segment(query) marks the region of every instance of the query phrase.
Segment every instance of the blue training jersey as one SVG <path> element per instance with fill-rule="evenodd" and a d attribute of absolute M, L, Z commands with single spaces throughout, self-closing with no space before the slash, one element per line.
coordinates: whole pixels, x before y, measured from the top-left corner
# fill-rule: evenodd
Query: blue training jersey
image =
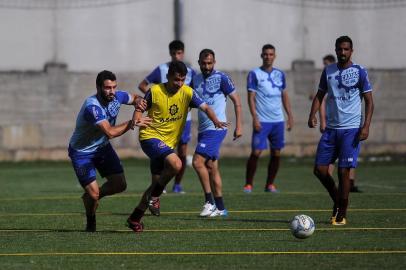
<path fill-rule="evenodd" d="M 168 71 L 169 67 L 169 63 L 163 63 L 155 68 L 145 79 L 149 84 L 154 84 L 165 83 L 168 81 L 166 76 L 167 76 Z M 187 73 L 185 81 L 185 85 L 192 86 L 192 80 L 196 73 L 193 69 L 187 66 Z M 189 112 L 187 116 L 187 121 L 191 120 L 191 113 Z"/>
<path fill-rule="evenodd" d="M 70 147 L 79 152 L 92 153 L 96 151 L 100 148 L 108 144 L 109 139 L 97 125 L 101 122 L 105 120 L 109 121 L 110 125 L 114 127 L 120 108 L 121 104 L 131 104 L 133 101 L 131 96 L 128 92 L 122 91 L 116 91 L 115 98 L 105 106 L 101 104 L 95 95 L 88 97 L 83 104 L 77 116 L 75 129 L 69 143 Z"/>
<path fill-rule="evenodd" d="M 284 116 L 282 108 L 282 93 L 286 87 L 285 73 L 275 67 L 269 72 L 258 67 L 249 72 L 247 79 L 247 90 L 250 92 L 255 92 L 255 103 L 257 116 L 260 122 L 284 122 Z"/>
<path fill-rule="evenodd" d="M 197 75 L 193 78 L 193 87 L 206 104 L 207 103 L 215 113 L 219 121 L 226 122 L 226 96 L 234 92 L 235 88 L 234 84 L 229 76 L 224 73 L 219 71 L 214 70 L 206 79 L 201 73 Z M 199 110 L 198 115 L 199 129 L 198 127 L 199 133 L 208 130 L 215 130 L 216 128 L 212 122 L 204 112 Z"/>
<path fill-rule="evenodd" d="M 327 92 L 326 107 L 327 128 L 336 129 L 341 129 L 358 128 L 361 126 L 362 116 L 362 94 L 373 90 L 369 81 L 367 72 L 365 68 L 354 63 L 350 67 L 340 70 L 336 63 L 326 66 L 320 78 L 319 91 Z"/>

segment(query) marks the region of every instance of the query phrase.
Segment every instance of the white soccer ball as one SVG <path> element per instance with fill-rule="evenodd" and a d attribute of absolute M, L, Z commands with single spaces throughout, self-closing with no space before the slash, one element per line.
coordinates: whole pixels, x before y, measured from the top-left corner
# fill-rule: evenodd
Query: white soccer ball
<path fill-rule="evenodd" d="M 297 238 L 303 239 L 306 238 L 310 237 L 314 232 L 315 228 L 315 226 L 314 222 L 312 218 L 306 215 L 297 215 L 291 220 L 290 224 L 290 228 L 293 235 Z"/>

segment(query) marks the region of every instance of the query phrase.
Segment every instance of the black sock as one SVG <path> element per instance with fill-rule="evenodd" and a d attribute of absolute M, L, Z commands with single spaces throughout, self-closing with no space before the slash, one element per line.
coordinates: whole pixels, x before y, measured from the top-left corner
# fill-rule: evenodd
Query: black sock
<path fill-rule="evenodd" d="M 165 186 L 162 186 L 158 183 L 156 183 L 156 184 L 152 190 L 151 192 L 151 196 L 154 197 L 158 197 L 162 194 L 164 189 L 165 189 Z"/>
<path fill-rule="evenodd" d="M 210 204 L 214 205 L 214 202 L 213 197 L 211 192 L 209 193 L 205 193 L 205 202 L 209 202 Z"/>
<path fill-rule="evenodd" d="M 216 197 L 214 198 L 216 205 L 217 209 L 219 210 L 223 210 L 225 209 L 223 199 L 222 197 Z"/>
<path fill-rule="evenodd" d="M 140 222 L 141 219 L 144 215 L 144 211 L 141 210 L 137 208 L 135 208 L 133 212 L 130 216 L 130 219 L 137 222 Z"/>
<path fill-rule="evenodd" d="M 95 223 L 96 221 L 96 216 L 94 215 L 88 215 L 86 216 L 87 218 L 87 223 Z"/>

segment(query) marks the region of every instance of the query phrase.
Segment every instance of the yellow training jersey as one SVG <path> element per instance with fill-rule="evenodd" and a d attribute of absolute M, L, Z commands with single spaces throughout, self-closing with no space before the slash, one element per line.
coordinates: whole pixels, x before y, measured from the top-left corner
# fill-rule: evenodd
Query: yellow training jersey
<path fill-rule="evenodd" d="M 140 128 L 139 139 L 141 141 L 154 138 L 161 140 L 170 147 L 174 149 L 176 147 L 181 136 L 188 112 L 193 95 L 193 89 L 186 85 L 184 85 L 174 94 L 169 93 L 166 89 L 164 84 L 156 84 L 151 87 L 151 106 L 148 110 L 148 115 L 152 120 L 152 124 L 149 126 Z"/>

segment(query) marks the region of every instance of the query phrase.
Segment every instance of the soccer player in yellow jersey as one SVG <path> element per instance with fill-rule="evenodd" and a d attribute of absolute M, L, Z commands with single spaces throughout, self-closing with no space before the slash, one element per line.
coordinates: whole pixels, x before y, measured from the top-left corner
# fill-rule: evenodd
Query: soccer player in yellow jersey
<path fill-rule="evenodd" d="M 218 121 L 215 113 L 190 87 L 184 84 L 187 72 L 187 66 L 182 62 L 178 61 L 170 62 L 167 76 L 168 82 L 152 86 L 146 94 L 144 98 L 147 102 L 147 106 L 148 116 L 153 119 L 149 127 L 140 129 L 139 139 L 143 150 L 150 159 L 150 168 L 152 176 L 152 183 L 144 193 L 138 205 L 127 220 L 128 227 L 135 232 L 140 232 L 144 229 L 141 220 L 148 207 L 153 215 L 160 216 L 160 202 L 159 198 L 168 182 L 178 173 L 182 166 L 182 162 L 174 150 L 178 143 L 185 123 L 189 108 L 198 108 L 206 114 L 216 127 L 221 129 L 227 127 L 227 123 Z M 140 111 L 134 115 L 135 121 L 143 115 Z"/>

